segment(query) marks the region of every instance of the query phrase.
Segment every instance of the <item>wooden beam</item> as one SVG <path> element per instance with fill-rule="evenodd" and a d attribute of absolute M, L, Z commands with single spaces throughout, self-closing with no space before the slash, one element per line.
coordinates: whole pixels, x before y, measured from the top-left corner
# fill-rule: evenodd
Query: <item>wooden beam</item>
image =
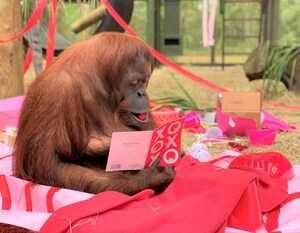
<path fill-rule="evenodd" d="M 104 5 L 99 6 L 99 7 L 92 11 L 88 14 L 82 17 L 78 20 L 74 22 L 71 26 L 72 30 L 76 33 L 78 33 L 82 31 L 92 25 L 102 20 L 104 15 L 106 11 L 106 9 Z"/>

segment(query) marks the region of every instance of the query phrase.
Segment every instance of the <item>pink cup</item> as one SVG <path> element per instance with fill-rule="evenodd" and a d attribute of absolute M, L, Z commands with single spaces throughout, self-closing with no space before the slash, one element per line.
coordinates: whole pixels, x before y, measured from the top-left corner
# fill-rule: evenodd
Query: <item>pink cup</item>
<path fill-rule="evenodd" d="M 196 128 L 200 126 L 201 125 L 200 122 L 200 116 L 194 111 L 193 111 L 189 113 L 184 116 L 184 127 L 187 128 Z"/>
<path fill-rule="evenodd" d="M 249 130 L 247 131 L 247 135 L 251 145 L 256 146 L 269 146 L 273 145 L 277 134 L 277 130 L 273 129 L 264 129 L 262 130 Z"/>

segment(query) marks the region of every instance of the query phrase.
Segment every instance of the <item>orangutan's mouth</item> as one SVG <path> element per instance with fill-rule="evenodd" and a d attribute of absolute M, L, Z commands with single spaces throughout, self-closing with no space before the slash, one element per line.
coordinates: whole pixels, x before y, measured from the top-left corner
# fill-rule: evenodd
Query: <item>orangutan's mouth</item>
<path fill-rule="evenodd" d="M 137 121 L 144 122 L 147 120 L 148 114 L 149 113 L 144 112 L 146 113 L 131 113 L 132 115 Z"/>

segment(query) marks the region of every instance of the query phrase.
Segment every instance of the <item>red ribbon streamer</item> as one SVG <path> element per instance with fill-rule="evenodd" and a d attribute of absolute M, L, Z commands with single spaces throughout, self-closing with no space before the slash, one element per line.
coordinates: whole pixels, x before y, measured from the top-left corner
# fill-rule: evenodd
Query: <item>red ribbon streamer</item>
<path fill-rule="evenodd" d="M 298 106 L 294 106 L 282 104 L 277 103 L 264 100 L 263 103 L 273 106 L 278 107 L 290 109 L 296 110 L 300 110 L 300 107 Z"/>
<path fill-rule="evenodd" d="M 11 196 L 9 188 L 7 181 L 5 177 L 5 175 L 0 175 L 0 195 L 2 198 L 2 210 L 10 210 L 11 208 L 12 203 Z"/>
<path fill-rule="evenodd" d="M 20 38 L 26 33 L 30 30 L 32 29 L 32 28 L 42 16 L 45 8 L 46 8 L 48 1 L 49 0 L 39 0 L 35 9 L 32 14 L 32 15 L 28 21 L 22 32 L 15 36 L 11 38 L 6 40 L 1 40 L 0 38 L 0 43 L 4 43 L 19 39 Z"/>
<path fill-rule="evenodd" d="M 54 55 L 55 40 L 56 22 L 57 8 L 58 4 L 58 0 L 52 0 L 52 2 L 50 12 L 50 16 L 48 32 L 48 42 L 47 46 L 46 63 L 46 67 L 48 67 L 52 62 Z M 28 21 L 22 32 L 15 36 L 11 38 L 6 40 L 1 40 L 0 38 L 0 43 L 6 43 L 20 38 L 30 30 L 32 29 L 32 28 L 42 16 L 45 9 L 48 3 L 48 0 L 39 0 L 36 7 Z M 24 71 L 24 66 L 31 65 L 26 63 L 27 64 L 23 64 L 23 69 Z"/>
<path fill-rule="evenodd" d="M 162 63 L 170 67 L 188 78 L 205 86 L 218 91 L 224 92 L 228 92 L 229 90 L 219 86 L 206 80 L 206 79 L 200 77 L 181 67 L 177 64 L 169 60 L 160 53 L 153 48 L 151 48 L 151 50 L 155 58 L 159 60 Z M 126 23 L 114 9 L 107 0 L 100 0 L 105 7 L 112 16 L 119 24 L 121 26 L 130 34 L 136 36 L 138 36 L 137 35 L 130 26 L 126 24 Z M 300 106 L 293 106 L 281 104 L 279 104 L 272 102 L 268 101 L 264 101 L 264 103 L 270 105 L 285 108 L 291 109 L 300 110 Z"/>
<path fill-rule="evenodd" d="M 25 60 L 23 64 L 23 73 L 25 74 L 27 71 L 32 61 L 32 45 L 30 44 L 28 48 Z"/>
<path fill-rule="evenodd" d="M 46 56 L 46 68 L 51 64 L 54 56 L 55 44 L 55 40 L 56 24 L 57 8 L 58 4 L 58 0 L 52 0 L 51 8 L 50 11 L 50 15 L 48 33 L 47 51 Z"/>
<path fill-rule="evenodd" d="M 32 203 L 31 190 L 31 186 L 32 188 L 33 184 L 32 182 L 28 182 L 25 186 L 24 188 L 25 194 L 26 207 L 26 211 L 32 212 L 33 208 Z"/>
<path fill-rule="evenodd" d="M 53 198 L 56 192 L 57 192 L 62 189 L 58 188 L 59 187 L 51 187 L 48 192 L 47 195 L 46 199 L 47 205 L 47 212 L 49 213 L 53 213 L 54 211 L 53 202 Z"/>
<path fill-rule="evenodd" d="M 161 62 L 162 63 L 172 68 L 176 71 L 182 74 L 188 78 L 203 85 L 215 90 L 223 92 L 227 92 L 228 90 L 215 84 L 208 81 L 194 74 L 183 68 L 177 64 L 168 59 L 160 53 L 153 48 L 150 47 L 151 50 L 155 58 Z M 101 0 L 102 4 L 105 5 L 105 6 L 108 11 L 117 22 L 130 34 L 134 36 L 138 36 L 137 35 L 130 26 L 126 24 L 126 23 L 114 9 L 107 0 Z"/>
<path fill-rule="evenodd" d="M 1 157 L 0 156 L 0 160 L 10 157 L 14 156 L 13 155 L 12 153 L 11 155 L 8 155 Z"/>

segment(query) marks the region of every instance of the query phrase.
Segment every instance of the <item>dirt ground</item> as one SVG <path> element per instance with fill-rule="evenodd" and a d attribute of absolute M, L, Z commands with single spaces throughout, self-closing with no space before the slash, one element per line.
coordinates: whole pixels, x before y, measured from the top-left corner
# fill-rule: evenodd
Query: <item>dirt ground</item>
<path fill-rule="evenodd" d="M 148 87 L 148 92 L 151 99 L 159 98 L 163 97 L 166 92 L 182 93 L 181 91 L 171 77 L 173 75 L 178 79 L 194 98 L 200 108 L 210 107 L 214 107 L 217 96 L 217 92 L 201 85 L 179 74 L 167 67 L 163 66 L 155 69 Z M 295 110 L 276 107 L 265 104 L 263 104 L 263 108 L 267 110 L 275 116 L 284 120 L 290 124 L 296 126 L 297 130 L 293 132 L 279 132 L 274 145 L 269 147 L 253 147 L 249 145 L 248 138 L 238 138 L 242 140 L 242 144 L 250 146 L 248 150 L 244 152 L 246 153 L 266 151 L 276 151 L 281 153 L 288 157 L 294 164 L 300 164 L 300 133 L 299 129 L 300 125 L 300 110 Z M 241 65 L 237 66 L 231 66 L 227 67 L 223 70 L 219 67 L 188 66 L 184 66 L 184 68 L 201 77 L 207 79 L 207 80 L 232 91 L 253 91 L 262 90 L 262 80 L 249 82 L 244 73 L 243 67 Z M 297 94 L 285 91 L 284 93 L 277 97 L 270 100 L 274 102 L 289 105 L 300 106 L 300 92 Z M 185 151 L 198 139 L 195 135 L 183 133 L 182 146 Z M 212 156 L 216 155 L 225 149 L 232 149 L 226 144 L 212 144 L 208 146 Z"/>

